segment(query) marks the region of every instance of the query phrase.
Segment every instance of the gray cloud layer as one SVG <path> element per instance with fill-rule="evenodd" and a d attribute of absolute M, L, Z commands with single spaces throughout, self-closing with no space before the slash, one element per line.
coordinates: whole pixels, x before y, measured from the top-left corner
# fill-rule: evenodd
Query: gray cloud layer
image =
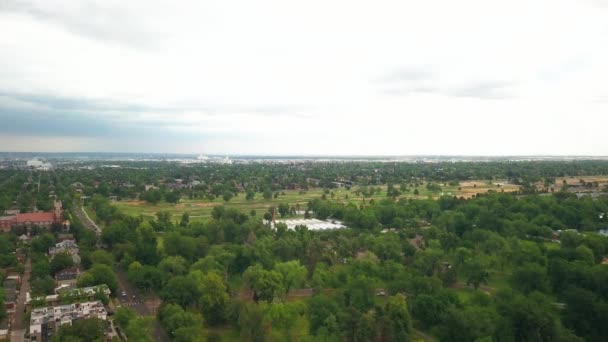
<path fill-rule="evenodd" d="M 492 80 L 485 80 L 465 82 L 457 84 L 443 84 L 439 75 L 427 69 L 405 68 L 389 74 L 381 79 L 379 83 L 381 91 L 386 94 L 400 96 L 421 93 L 437 94 L 458 97 L 468 97 L 481 99 L 485 100 L 490 99 L 498 99 L 513 98 L 513 94 L 510 89 L 518 84 L 512 81 Z"/>
<path fill-rule="evenodd" d="M 28 15 L 37 20 L 49 22 L 62 27 L 71 33 L 100 41 L 116 43 L 128 47 L 150 48 L 157 45 L 158 41 L 161 37 L 159 32 L 154 32 L 151 27 L 146 27 L 138 18 L 137 13 L 131 13 L 124 7 L 117 7 L 108 3 L 100 4 L 94 1 L 86 0 L 78 0 L 75 6 L 68 7 L 51 1 L 39 2 L 23 0 L 5 0 L 0 3 L 0 11 L 10 12 Z"/>
<path fill-rule="evenodd" d="M 27 134 L 49 136 L 68 136 L 110 138 L 131 137 L 155 137 L 187 139 L 200 135 L 195 132 L 175 133 L 165 126 L 189 128 L 191 123 L 166 120 L 162 122 L 145 117 L 150 113 L 161 113 L 164 117 L 182 114 L 189 111 L 197 111 L 213 117 L 233 114 L 271 116 L 307 117 L 307 113 L 312 107 L 302 106 L 270 105 L 266 106 L 226 106 L 222 105 L 203 107 L 193 105 L 171 106 L 157 106 L 128 103 L 120 103 L 107 99 L 90 99 L 79 97 L 69 97 L 50 94 L 28 94 L 13 92 L 0 92 L 0 122 L 0 134 Z M 205 132 L 206 136 L 213 136 L 213 133 Z M 142 115 L 143 119 L 133 119 Z"/>
<path fill-rule="evenodd" d="M 0 0 L 0 33 L 0 54 L 0 145 L 39 150 L 58 140 L 63 148 L 76 140 L 118 148 L 135 138 L 141 148 L 214 152 L 350 154 L 483 153 L 607 153 L 601 128 L 607 125 L 605 81 L 608 76 L 607 13 L 601 0 L 563 1 L 540 0 L 533 5 L 525 0 L 492 3 L 476 0 L 446 2 L 441 0 L 376 2 L 343 0 L 294 2 L 275 0 L 200 1 L 185 0 L 178 6 L 166 1 L 124 0 Z M 524 130 L 520 122 L 527 122 L 527 127 L 538 127 L 551 120 L 555 125 L 549 130 L 532 129 L 510 145 L 492 144 L 495 132 L 485 132 L 482 122 L 512 116 L 501 128 L 506 132 Z M 577 145 L 558 139 L 571 129 L 567 119 L 574 113 L 593 125 L 575 137 Z M 434 126 L 433 140 L 427 131 L 406 128 Z"/>

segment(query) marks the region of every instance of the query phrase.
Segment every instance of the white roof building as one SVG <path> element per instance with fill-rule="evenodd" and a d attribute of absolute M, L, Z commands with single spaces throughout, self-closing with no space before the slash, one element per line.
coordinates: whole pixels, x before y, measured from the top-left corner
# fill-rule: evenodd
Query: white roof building
<path fill-rule="evenodd" d="M 310 230 L 327 230 L 347 228 L 341 221 L 335 220 L 330 220 L 308 219 L 282 219 L 280 220 L 276 220 L 276 223 L 282 223 L 286 224 L 289 230 L 294 230 L 296 226 L 304 225 Z M 273 228 L 276 226 L 273 224 Z"/>
<path fill-rule="evenodd" d="M 38 342 L 49 336 L 42 337 L 43 329 L 45 333 L 58 331 L 59 327 L 65 324 L 71 324 L 73 320 L 78 319 L 99 318 L 97 319 L 107 320 L 107 312 L 103 304 L 99 301 L 94 301 L 90 302 L 80 303 L 50 307 L 37 308 L 32 310 L 31 314 L 29 331 L 31 336 L 35 336 Z"/>

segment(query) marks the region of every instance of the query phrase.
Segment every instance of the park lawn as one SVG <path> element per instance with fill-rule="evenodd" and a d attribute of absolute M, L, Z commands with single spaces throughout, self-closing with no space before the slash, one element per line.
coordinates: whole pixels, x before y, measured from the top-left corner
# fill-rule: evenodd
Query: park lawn
<path fill-rule="evenodd" d="M 277 198 L 265 199 L 258 192 L 253 200 L 245 200 L 245 193 L 240 193 L 233 197 L 230 201 L 226 202 L 221 198 L 217 198 L 211 201 L 207 199 L 192 199 L 182 198 L 178 204 L 163 202 L 152 204 L 141 201 L 119 201 L 114 203 L 122 212 L 128 215 L 137 217 L 142 216 L 146 219 L 153 219 L 158 211 L 169 211 L 177 221 L 184 212 L 189 212 L 191 222 L 204 221 L 210 217 L 214 207 L 224 205 L 228 207 L 237 209 L 242 212 L 249 214 L 252 210 L 256 211 L 257 216 L 261 216 L 271 207 L 275 207 L 282 203 L 286 203 L 297 207 L 301 210 L 305 210 L 309 201 L 322 197 L 325 189 L 315 188 L 306 191 L 294 190 L 283 190 Z M 397 199 L 436 199 L 443 195 L 463 197 L 468 198 L 478 193 L 485 193 L 489 191 L 517 191 L 520 187 L 508 184 L 499 187 L 487 181 L 462 182 L 459 186 L 442 186 L 442 191 L 438 192 L 429 191 L 424 184 L 418 188 L 419 194 L 414 196 L 414 189 L 412 188 L 400 195 Z M 356 195 L 357 186 L 349 190 L 342 188 L 331 189 L 329 194 L 326 194 L 326 198 L 335 202 L 361 204 L 364 200 L 368 202 L 372 199 L 376 201 L 386 199 L 387 185 L 373 186 L 381 189 L 380 192 L 366 198 L 361 195 Z"/>
<path fill-rule="evenodd" d="M 584 180 L 586 182 L 598 182 L 599 188 L 603 188 L 603 187 L 608 185 L 608 175 L 598 175 L 596 176 L 580 176 L 560 177 L 556 177 L 554 186 L 556 190 L 563 188 L 563 182 L 566 181 L 570 185 L 576 185 L 580 184 L 580 180 Z"/>
<path fill-rule="evenodd" d="M 204 329 L 207 340 L 224 341 L 236 341 L 240 340 L 240 335 L 238 331 L 234 328 L 228 325 L 224 326 L 212 327 L 207 327 Z"/>
<path fill-rule="evenodd" d="M 157 250 L 162 253 L 163 251 L 164 253 L 164 237 L 161 235 L 157 234 L 157 239 L 156 237 L 157 243 Z"/>
<path fill-rule="evenodd" d="M 439 340 L 437 338 L 433 336 L 428 332 L 423 331 L 414 327 L 414 329 L 411 335 L 413 341 L 417 342 L 421 341 L 426 342 L 435 342 Z"/>
<path fill-rule="evenodd" d="M 480 290 L 475 290 L 475 289 L 471 287 L 468 287 L 464 288 L 445 288 L 449 291 L 455 294 L 463 304 L 469 302 L 474 295 L 476 291 L 482 291 Z"/>
<path fill-rule="evenodd" d="M 177 204 L 162 202 L 155 205 L 141 201 L 121 201 L 114 203 L 123 213 L 133 216 L 144 216 L 144 218 L 154 218 L 156 213 L 160 211 L 168 211 L 174 216 L 180 216 L 185 212 L 189 212 L 191 222 L 204 220 L 210 217 L 214 207 L 224 205 L 228 207 L 237 209 L 242 212 L 249 213 L 254 209 L 259 217 L 272 206 L 277 206 L 281 203 L 288 203 L 291 205 L 300 205 L 300 210 L 305 210 L 309 201 L 320 197 L 324 194 L 322 189 L 314 189 L 306 191 L 301 194 L 299 190 L 286 190 L 282 192 L 286 195 L 281 195 L 277 198 L 265 199 L 258 192 L 254 199 L 249 201 L 245 199 L 245 194 L 240 193 L 227 202 L 220 198 L 217 198 L 212 201 L 205 199 L 183 199 Z M 336 189 L 334 192 L 336 198 L 343 198 L 349 192 L 345 189 Z"/>
<path fill-rule="evenodd" d="M 490 277 L 489 277 L 487 286 L 497 290 L 499 289 L 510 288 L 510 284 L 509 283 L 511 275 L 509 273 L 501 272 L 494 272 L 490 271 Z"/>
<path fill-rule="evenodd" d="M 549 250 L 548 251 L 554 250 L 558 250 L 561 248 L 561 244 L 557 242 L 544 241 L 540 243 Z"/>

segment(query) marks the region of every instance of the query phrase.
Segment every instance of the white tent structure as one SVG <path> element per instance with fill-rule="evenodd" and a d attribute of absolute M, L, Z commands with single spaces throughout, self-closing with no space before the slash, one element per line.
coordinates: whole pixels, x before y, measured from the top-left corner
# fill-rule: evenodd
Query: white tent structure
<path fill-rule="evenodd" d="M 347 228 L 342 222 L 335 220 L 331 220 L 307 219 L 283 219 L 275 221 L 277 222 L 271 226 L 275 228 L 276 223 L 282 223 L 286 224 L 288 229 L 294 230 L 296 226 L 305 225 L 310 230 L 327 230 Z"/>

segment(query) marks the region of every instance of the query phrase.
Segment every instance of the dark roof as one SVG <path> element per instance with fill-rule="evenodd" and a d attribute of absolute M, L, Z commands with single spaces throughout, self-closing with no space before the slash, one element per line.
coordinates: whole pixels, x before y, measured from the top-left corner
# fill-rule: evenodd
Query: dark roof
<path fill-rule="evenodd" d="M 58 280 L 69 280 L 76 279 L 77 277 L 81 272 L 79 268 L 77 267 L 71 267 L 66 269 L 65 269 L 55 273 L 55 279 Z"/>
<path fill-rule="evenodd" d="M 5 303 L 9 303 L 14 302 L 16 301 L 18 296 L 17 293 L 16 287 L 11 287 L 13 286 L 6 287 L 6 284 L 4 288 L 5 299 Z"/>

